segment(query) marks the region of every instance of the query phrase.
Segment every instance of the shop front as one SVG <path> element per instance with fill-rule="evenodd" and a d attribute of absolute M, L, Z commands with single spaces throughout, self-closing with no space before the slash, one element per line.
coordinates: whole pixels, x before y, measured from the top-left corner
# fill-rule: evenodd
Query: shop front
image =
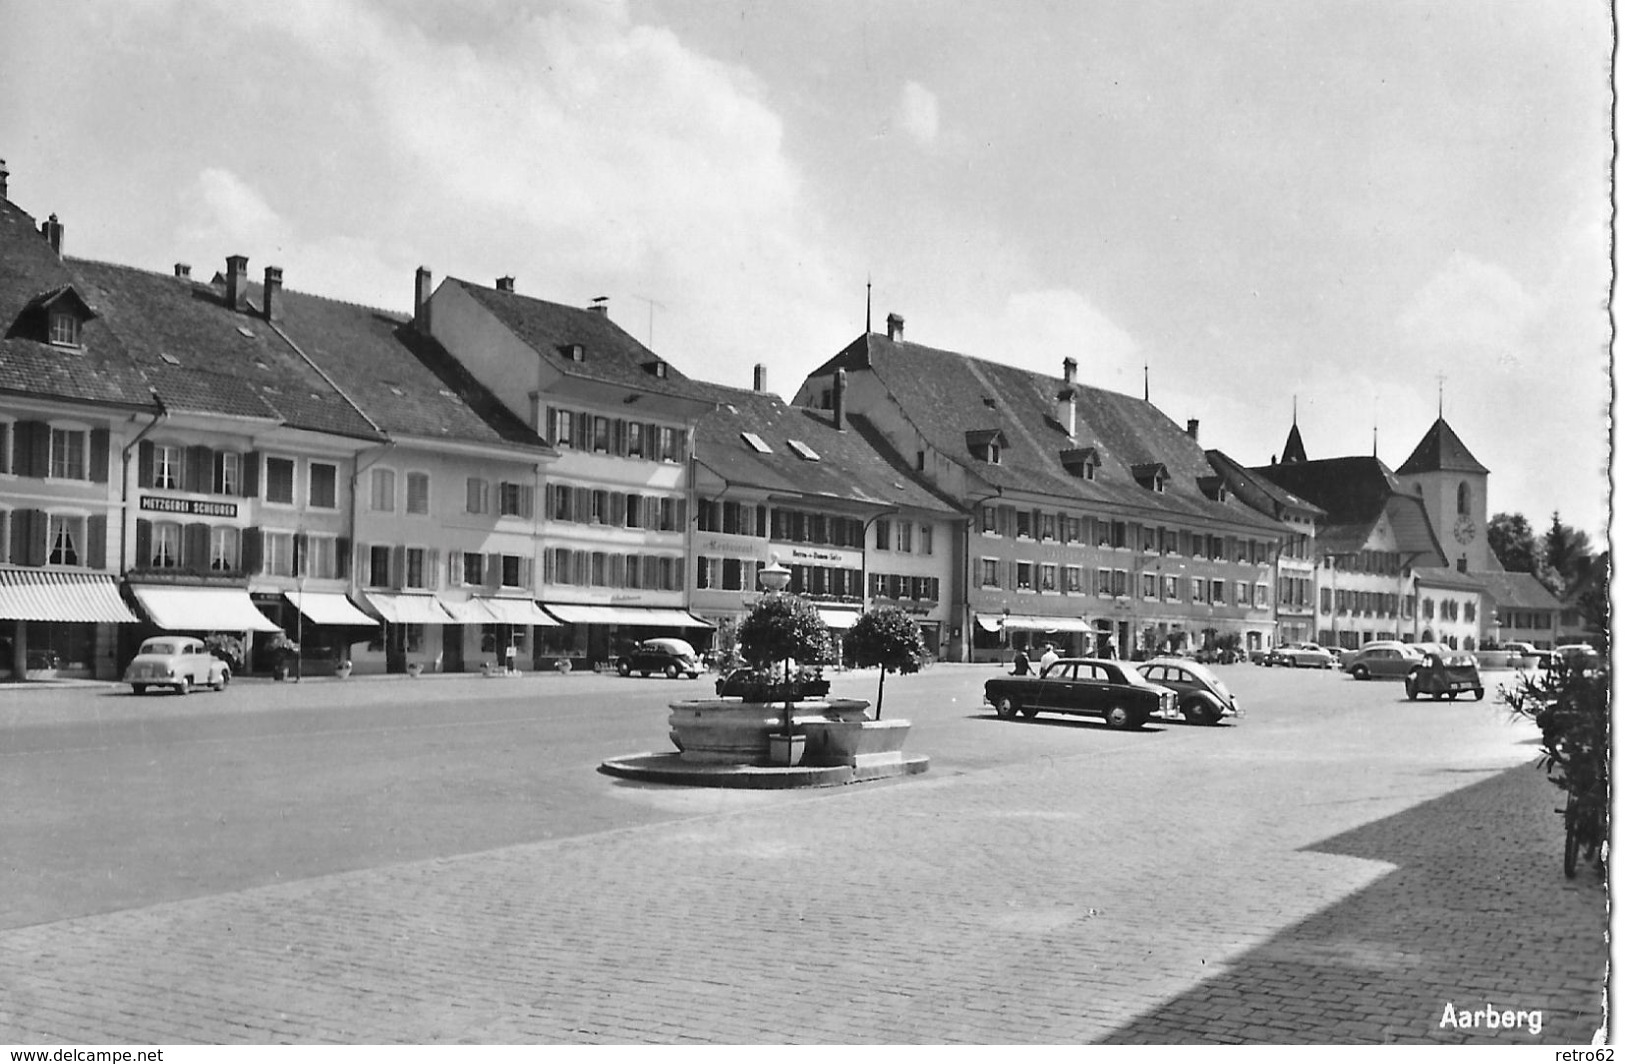
<path fill-rule="evenodd" d="M 138 618 L 121 599 L 114 577 L 106 573 L 49 571 L 23 567 L 0 567 L 0 679 L 75 677 L 111 679 L 118 676 L 119 625 L 138 623 Z"/>

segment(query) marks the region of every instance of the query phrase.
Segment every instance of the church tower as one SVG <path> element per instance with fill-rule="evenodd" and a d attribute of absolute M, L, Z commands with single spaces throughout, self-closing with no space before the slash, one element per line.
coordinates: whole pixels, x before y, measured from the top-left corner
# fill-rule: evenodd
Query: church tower
<path fill-rule="evenodd" d="M 1476 460 L 1441 415 L 1431 426 L 1410 456 L 1395 472 L 1402 490 L 1422 497 L 1428 516 L 1453 568 L 1463 571 L 1500 571 L 1487 540 L 1487 482 L 1489 470 Z"/>
<path fill-rule="evenodd" d="M 1307 458 L 1306 451 L 1299 430 L 1296 418 L 1296 404 L 1294 401 L 1294 412 L 1293 421 L 1285 444 L 1280 459 L 1281 464 L 1294 464 L 1306 462 Z"/>

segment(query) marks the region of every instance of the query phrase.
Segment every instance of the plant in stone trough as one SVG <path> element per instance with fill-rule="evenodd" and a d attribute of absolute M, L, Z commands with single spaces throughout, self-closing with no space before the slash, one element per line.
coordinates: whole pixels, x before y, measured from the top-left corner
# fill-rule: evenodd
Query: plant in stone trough
<path fill-rule="evenodd" d="M 918 625 L 906 611 L 896 606 L 880 606 L 861 615 L 846 636 L 846 645 L 859 667 L 879 666 L 881 671 L 875 709 L 876 720 L 880 719 L 886 673 L 895 671 L 906 674 L 918 671 L 926 651 L 923 636 Z"/>
<path fill-rule="evenodd" d="M 782 682 L 773 684 L 773 700 L 784 699 L 784 735 L 791 735 L 793 703 L 800 693 L 797 678 L 790 673 L 789 662 L 793 660 L 799 664 L 822 663 L 832 659 L 832 644 L 828 628 L 816 608 L 795 593 L 777 592 L 765 595 L 741 623 L 738 630 L 738 645 L 742 656 L 756 668 L 773 671 L 782 676 Z"/>

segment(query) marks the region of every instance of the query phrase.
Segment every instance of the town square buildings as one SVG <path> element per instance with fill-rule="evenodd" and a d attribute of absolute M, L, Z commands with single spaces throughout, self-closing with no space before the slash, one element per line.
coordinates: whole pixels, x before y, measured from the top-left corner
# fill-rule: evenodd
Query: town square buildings
<path fill-rule="evenodd" d="M 760 591 L 757 573 L 778 563 L 837 631 L 877 604 L 898 605 L 917 619 L 932 653 L 945 660 L 992 661 L 1050 642 L 1063 652 L 1143 655 L 1230 646 L 1251 651 L 1305 638 L 1348 648 L 1376 638 L 1437 640 L 1469 648 L 1491 637 L 1551 644 L 1558 604 L 1529 578 L 1500 572 L 1485 541 L 1488 474 L 1440 419 L 1397 473 L 1373 457 L 1309 460 L 1295 423 L 1280 462 L 1249 468 L 1201 442 L 1197 420 L 1178 426 L 1148 400 L 1089 385 L 1086 360 L 1065 359 L 1054 376 L 907 341 L 897 314 L 811 370 L 789 403 L 767 391 L 762 367 L 749 387 L 692 379 L 612 322 L 604 301 L 573 307 L 520 292 L 515 279 L 401 278 L 413 310 L 401 315 L 297 291 L 274 263 L 251 275 L 247 255 L 223 255 L 218 270 L 144 269 L 67 257 L 61 220 L 38 221 L 9 200 L 0 170 L 0 672 L 115 677 L 145 634 L 180 630 L 234 641 L 240 668 L 262 671 L 281 642 L 299 643 L 299 668 L 313 672 L 601 667 L 639 638 L 673 634 L 721 651 Z"/>

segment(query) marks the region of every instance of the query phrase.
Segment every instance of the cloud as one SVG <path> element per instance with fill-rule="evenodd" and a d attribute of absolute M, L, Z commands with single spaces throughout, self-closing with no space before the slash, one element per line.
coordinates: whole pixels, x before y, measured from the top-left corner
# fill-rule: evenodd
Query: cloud
<path fill-rule="evenodd" d="M 1397 321 L 1402 341 L 1417 353 L 1433 356 L 1436 362 L 1475 356 L 1489 356 L 1506 369 L 1516 368 L 1533 354 L 1527 342 L 1545 310 L 1543 299 L 1529 292 L 1505 269 L 1458 251 L 1418 291 Z"/>
<path fill-rule="evenodd" d="M 1132 391 L 1139 394 L 1139 344 L 1080 293 L 1069 289 L 1043 289 L 1012 294 L 995 316 L 981 315 L 976 307 L 967 307 L 959 316 L 932 325 L 931 332 L 943 335 L 942 347 L 1059 377 L 1064 357 L 1078 361 L 1080 380 L 1117 390 L 1131 390 L 1123 379 L 1132 372 Z M 910 333 L 910 338 L 930 343 L 931 339 Z"/>
<path fill-rule="evenodd" d="M 207 168 L 182 192 L 182 200 L 191 212 L 181 227 L 181 239 L 191 243 L 234 244 L 258 250 L 269 244 L 279 244 L 287 239 L 288 225 L 259 192 L 234 173 L 223 168 Z"/>
<path fill-rule="evenodd" d="M 896 124 L 921 144 L 928 145 L 936 140 L 939 129 L 939 109 L 936 95 L 915 81 L 908 81 L 903 85 L 895 115 Z"/>

